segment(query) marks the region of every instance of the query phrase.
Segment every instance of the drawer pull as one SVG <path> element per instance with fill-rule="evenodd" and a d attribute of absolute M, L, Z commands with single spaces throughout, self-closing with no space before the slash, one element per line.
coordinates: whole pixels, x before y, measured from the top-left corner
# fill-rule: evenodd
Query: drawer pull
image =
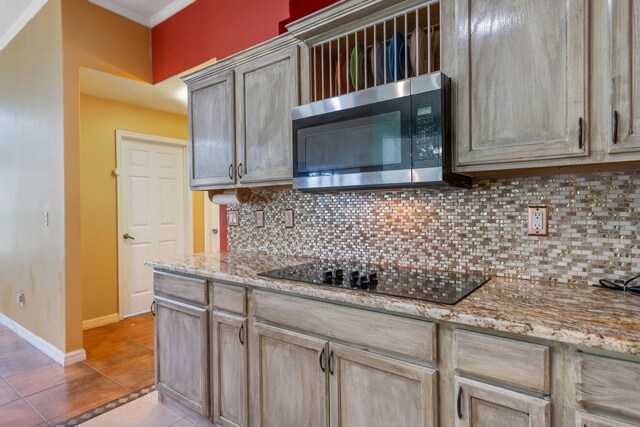
<path fill-rule="evenodd" d="M 334 357 L 334 353 L 332 349 L 329 356 L 328 369 L 329 367 L 329 373 L 332 375 L 334 375 L 333 363 Z"/>
<path fill-rule="evenodd" d="M 320 367 L 322 372 L 325 372 L 326 370 L 324 355 L 325 353 L 325 348 L 323 348 L 319 356 L 319 361 Z"/>
<path fill-rule="evenodd" d="M 457 403 L 457 413 L 458 419 L 462 419 L 462 389 L 460 386 L 458 390 Z"/>
<path fill-rule="evenodd" d="M 155 300 L 151 302 L 150 311 L 151 313 L 155 318 L 156 314 L 156 310 L 155 312 L 156 304 Z"/>
<path fill-rule="evenodd" d="M 244 323 L 239 329 L 238 337 L 241 344 L 242 345 L 244 345 L 244 336 L 243 331 L 244 333 Z"/>

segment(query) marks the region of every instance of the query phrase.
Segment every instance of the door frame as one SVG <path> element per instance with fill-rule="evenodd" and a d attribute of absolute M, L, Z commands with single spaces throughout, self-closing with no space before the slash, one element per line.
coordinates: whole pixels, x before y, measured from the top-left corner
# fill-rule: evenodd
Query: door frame
<path fill-rule="evenodd" d="M 192 193 L 188 187 L 189 183 L 187 141 L 183 140 L 133 132 L 120 130 L 116 130 L 115 134 L 116 140 L 116 167 L 114 171 L 117 181 L 117 211 L 118 271 L 118 315 L 121 320 L 125 317 L 122 314 L 122 307 L 124 307 L 124 292 L 122 292 L 122 285 L 124 281 L 121 265 L 123 265 L 123 239 L 120 237 L 123 233 L 122 205 L 123 183 L 120 171 L 120 166 L 124 164 L 122 157 L 123 153 L 122 146 L 124 141 L 134 141 L 162 145 L 178 146 L 183 148 L 183 165 L 185 189 L 185 201 L 184 205 L 185 211 L 184 231 L 185 247 L 185 253 L 189 253 L 193 252 L 193 206 Z M 128 317 L 145 312 L 140 313 L 131 313 Z"/>

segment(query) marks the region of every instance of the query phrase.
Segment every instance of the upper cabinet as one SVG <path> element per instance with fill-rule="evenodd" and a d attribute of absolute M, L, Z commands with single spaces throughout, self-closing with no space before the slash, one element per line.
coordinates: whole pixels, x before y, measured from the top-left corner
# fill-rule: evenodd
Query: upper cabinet
<path fill-rule="evenodd" d="M 189 138 L 190 184 L 191 188 L 218 186 L 232 186 L 235 182 L 235 172 L 233 167 L 235 158 L 234 139 L 234 90 L 233 71 L 228 71 L 190 87 L 189 120 Z"/>
<path fill-rule="evenodd" d="M 588 154 L 587 87 L 588 48 L 587 25 L 588 4 L 581 0 L 543 0 L 535 2 L 500 0 L 482 1 L 454 0 L 451 25 L 443 31 L 453 31 L 448 37 L 452 44 L 448 58 L 452 63 L 444 65 L 445 72 L 450 72 L 454 82 L 455 129 L 458 166 L 485 165 L 584 156 Z"/>
<path fill-rule="evenodd" d="M 636 1 L 610 1 L 611 12 L 611 60 L 613 88 L 611 117 L 612 123 L 612 130 L 609 142 L 609 153 L 613 154 L 633 152 L 640 152 L 640 10 Z"/>
<path fill-rule="evenodd" d="M 298 105 L 299 95 L 297 42 L 290 36 L 283 35 L 236 55 L 213 64 L 186 77 L 185 81 L 189 88 L 189 114 L 190 128 L 189 147 L 190 185 L 193 190 L 205 190 L 290 184 L 292 179 L 291 108 Z"/>
<path fill-rule="evenodd" d="M 291 181 L 292 175 L 291 109 L 298 104 L 298 70 L 297 47 L 293 46 L 278 51 L 259 59 L 240 66 L 236 71 L 236 109 L 238 117 L 237 128 L 238 176 L 240 183 L 248 185 L 263 182 Z"/>

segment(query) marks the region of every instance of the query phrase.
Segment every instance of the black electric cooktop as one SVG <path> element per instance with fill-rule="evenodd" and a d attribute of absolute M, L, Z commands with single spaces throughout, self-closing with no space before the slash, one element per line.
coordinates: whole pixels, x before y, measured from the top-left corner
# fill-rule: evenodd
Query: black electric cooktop
<path fill-rule="evenodd" d="M 379 265 L 322 260 L 260 273 L 259 276 L 303 282 L 323 286 L 351 289 L 357 291 L 433 302 L 452 305 L 458 302 L 488 281 L 489 277 L 447 272 L 442 272 L 411 268 L 392 267 Z"/>

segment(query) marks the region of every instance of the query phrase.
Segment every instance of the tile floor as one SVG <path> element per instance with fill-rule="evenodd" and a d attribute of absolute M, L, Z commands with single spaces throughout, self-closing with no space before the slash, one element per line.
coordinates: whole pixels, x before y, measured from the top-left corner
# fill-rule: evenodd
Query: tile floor
<path fill-rule="evenodd" d="M 87 361 L 63 368 L 7 328 L 0 325 L 0 427 L 20 427 L 53 426 L 154 382 L 153 353 L 153 319 L 150 313 L 84 332 L 84 346 L 87 353 Z"/>
<path fill-rule="evenodd" d="M 116 426 L 121 427 L 195 427 L 196 424 L 174 409 L 167 405 L 158 402 L 157 392 L 153 392 L 149 394 L 81 424 L 82 427 L 112 427 Z"/>

